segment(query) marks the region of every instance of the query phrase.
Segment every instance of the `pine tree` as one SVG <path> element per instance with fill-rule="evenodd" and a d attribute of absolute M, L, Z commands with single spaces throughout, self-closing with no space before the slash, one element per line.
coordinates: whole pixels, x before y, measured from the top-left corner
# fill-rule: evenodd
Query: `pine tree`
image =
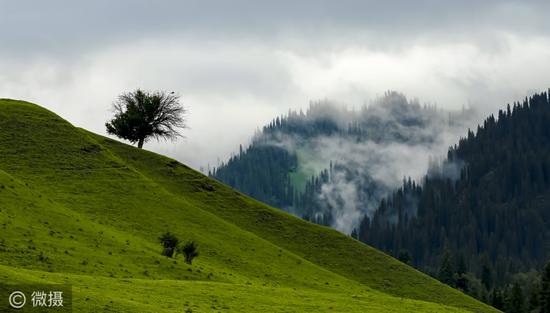
<path fill-rule="evenodd" d="M 410 254 L 405 250 L 403 250 L 399 252 L 398 256 L 398 260 L 408 265 L 411 260 Z"/>
<path fill-rule="evenodd" d="M 540 292 L 541 291 L 537 289 L 539 288 L 533 288 L 535 289 L 531 291 L 529 298 L 529 307 L 528 311 L 531 312 L 538 312 L 538 311 L 540 304 L 539 298 Z"/>
<path fill-rule="evenodd" d="M 459 256 L 457 264 L 457 271 L 456 271 L 458 275 L 462 275 L 466 273 L 467 271 L 466 265 L 463 253 L 460 253 Z"/>
<path fill-rule="evenodd" d="M 508 299 L 508 312 L 511 313 L 524 313 L 524 311 L 523 307 L 524 301 L 522 289 L 519 283 L 515 282 L 513 285 L 510 296 L 510 299 Z"/>
<path fill-rule="evenodd" d="M 358 239 L 358 235 L 357 230 L 355 227 L 352 231 L 350 236 L 355 239 Z"/>
<path fill-rule="evenodd" d="M 438 277 L 440 281 L 450 286 L 454 286 L 453 271 L 453 270 L 450 251 L 446 249 L 443 255 L 442 256 L 439 271 Z"/>
<path fill-rule="evenodd" d="M 482 262 L 483 262 L 481 274 L 481 279 L 482 283 L 487 290 L 490 290 L 492 286 L 492 273 L 488 259 L 485 255 Z"/>
<path fill-rule="evenodd" d="M 504 309 L 504 305 L 503 301 L 502 294 L 499 289 L 494 289 L 492 293 L 491 301 L 491 305 L 496 308 L 500 310 L 502 310 Z"/>
<path fill-rule="evenodd" d="M 541 308 L 540 309 L 540 313 L 550 313 L 550 260 L 545 267 L 542 274 L 541 284 L 541 288 L 539 300 Z"/>

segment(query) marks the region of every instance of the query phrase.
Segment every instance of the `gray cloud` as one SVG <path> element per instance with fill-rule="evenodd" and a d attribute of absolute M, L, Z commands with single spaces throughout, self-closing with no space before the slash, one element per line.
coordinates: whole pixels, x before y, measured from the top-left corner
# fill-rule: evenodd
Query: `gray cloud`
<path fill-rule="evenodd" d="M 248 141 L 255 129 L 290 108 L 306 107 L 310 99 L 328 98 L 351 107 L 358 107 L 388 89 L 399 90 L 410 96 L 445 107 L 457 108 L 464 104 L 475 106 L 484 114 L 533 91 L 547 88 L 550 77 L 550 40 L 546 17 L 550 4 L 544 1 L 301 1 L 97 1 L 77 2 L 65 0 L 39 1 L 0 1 L 0 96 L 26 99 L 46 106 L 78 125 L 104 134 L 103 123 L 109 116 L 109 104 L 120 92 L 137 87 L 174 90 L 181 93 L 190 110 L 187 139 L 176 143 L 150 143 L 147 148 L 173 156 L 195 167 L 216 164 L 218 159 L 227 157 L 239 144 Z"/>
<path fill-rule="evenodd" d="M 128 41 L 168 34 L 223 40 L 241 38 L 251 38 L 255 40 L 286 42 L 297 40 L 315 46 L 320 42 L 358 43 L 358 39 L 378 43 L 408 41 L 435 37 L 439 41 L 462 39 L 470 40 L 484 36 L 482 41 L 486 42 L 496 33 L 511 33 L 535 35 L 547 35 L 549 30 L 544 17 L 550 6 L 546 1 L 413 1 L 316 1 L 312 0 L 292 1 L 208 1 L 153 1 L 149 0 L 127 1 L 112 1 L 102 0 L 86 2 L 55 0 L 44 2 L 22 0 L 18 1 L 2 1 L 0 15 L 0 35 L 8 48 L 38 50 L 48 49 L 62 53 L 75 48 L 90 48 L 115 42 Z"/>

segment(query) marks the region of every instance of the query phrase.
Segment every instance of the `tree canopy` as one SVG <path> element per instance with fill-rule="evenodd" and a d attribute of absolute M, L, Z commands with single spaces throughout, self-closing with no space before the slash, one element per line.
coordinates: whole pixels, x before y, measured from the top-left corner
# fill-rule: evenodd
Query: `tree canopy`
<path fill-rule="evenodd" d="M 178 245 L 180 241 L 179 240 L 175 235 L 169 232 L 165 232 L 160 238 L 159 236 L 159 241 L 163 247 L 164 248 L 162 254 L 162 255 L 170 257 L 172 257 L 176 251 Z"/>
<path fill-rule="evenodd" d="M 180 252 L 184 254 L 186 264 L 192 264 L 193 259 L 199 255 L 198 249 L 198 245 L 193 241 L 189 241 L 179 248 Z"/>
<path fill-rule="evenodd" d="M 172 92 L 158 91 L 150 92 L 138 89 L 134 91 L 121 94 L 113 104 L 114 117 L 110 121 L 106 123 L 107 132 L 116 136 L 134 143 L 138 142 L 138 148 L 142 148 L 144 143 L 151 137 L 158 139 L 163 138 L 173 140 L 182 136 L 178 130 L 186 127 L 184 115 L 186 111 L 180 102 L 180 97 Z"/>

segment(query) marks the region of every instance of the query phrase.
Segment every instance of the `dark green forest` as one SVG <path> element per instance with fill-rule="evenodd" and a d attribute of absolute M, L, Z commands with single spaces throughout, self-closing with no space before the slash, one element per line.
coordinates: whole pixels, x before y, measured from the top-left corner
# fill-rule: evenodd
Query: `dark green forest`
<path fill-rule="evenodd" d="M 546 92 L 531 97 L 498 113 L 498 117 L 489 116 L 475 132 L 471 131 L 453 147 L 449 149 L 447 159 L 442 162 L 435 162 L 420 184 L 410 180 L 405 181 L 402 187 L 380 203 L 380 207 L 371 217 L 365 216 L 355 234 L 361 240 L 401 259 L 451 285 L 509 312 L 529 312 L 537 308 L 540 303 L 537 298 L 541 287 L 538 273 L 550 256 L 550 103 Z M 460 175 L 457 180 L 446 175 L 446 168 L 454 164 L 461 166 Z"/>
<path fill-rule="evenodd" d="M 245 191 L 246 194 L 256 199 L 269 204 L 278 208 L 284 208 L 294 205 L 295 190 L 290 181 L 290 177 L 289 173 L 296 168 L 297 164 L 296 155 L 291 154 L 286 150 L 282 148 L 270 145 L 262 144 L 257 140 L 256 143 L 251 145 L 244 153 L 241 147 L 239 154 L 230 159 L 227 166 L 223 166 L 213 171 L 210 175 L 240 191 Z M 235 171 L 241 174 L 236 176 Z"/>

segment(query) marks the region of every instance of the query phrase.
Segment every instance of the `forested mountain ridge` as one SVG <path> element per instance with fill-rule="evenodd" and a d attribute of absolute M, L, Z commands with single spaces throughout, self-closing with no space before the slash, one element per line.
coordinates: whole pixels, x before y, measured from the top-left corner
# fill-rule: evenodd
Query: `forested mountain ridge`
<path fill-rule="evenodd" d="M 478 127 L 476 132 L 471 131 L 448 151 L 447 159 L 440 164 L 433 165 L 421 184 L 409 181 L 382 202 L 373 216 L 365 216 L 358 230 L 359 239 L 396 256 L 400 256 L 418 268 L 439 277 L 443 281 L 472 293 L 488 302 L 493 301 L 489 298 L 505 291 L 511 292 L 511 284 L 518 281 L 520 272 L 533 272 L 541 269 L 550 256 L 550 103 L 547 93 L 541 93 L 501 110 L 496 118 L 491 115 Z M 527 300 L 531 294 L 536 297 L 539 282 L 535 279 L 523 279 L 523 295 Z M 461 165 L 460 174 L 455 179 L 446 175 L 445 167 L 454 164 Z M 482 285 L 476 287 L 463 275 L 469 272 L 478 277 Z M 525 308 L 529 305 L 536 307 L 525 300 Z"/>
<path fill-rule="evenodd" d="M 312 103 L 306 113 L 290 111 L 286 116 L 277 117 L 256 134 L 247 149 L 240 148 L 239 153 L 212 171 L 210 175 L 257 199 L 320 224 L 329 225 L 349 234 L 362 215 L 374 211 L 382 198 L 400 185 L 403 175 L 421 176 L 426 171 L 429 154 L 444 154 L 446 149 L 471 120 L 473 110 L 445 111 L 429 105 L 421 105 L 415 100 L 408 100 L 402 93 L 388 92 L 373 103 L 358 110 L 342 109 L 329 102 L 324 101 Z M 416 166 L 410 166 L 410 157 L 416 160 Z"/>

